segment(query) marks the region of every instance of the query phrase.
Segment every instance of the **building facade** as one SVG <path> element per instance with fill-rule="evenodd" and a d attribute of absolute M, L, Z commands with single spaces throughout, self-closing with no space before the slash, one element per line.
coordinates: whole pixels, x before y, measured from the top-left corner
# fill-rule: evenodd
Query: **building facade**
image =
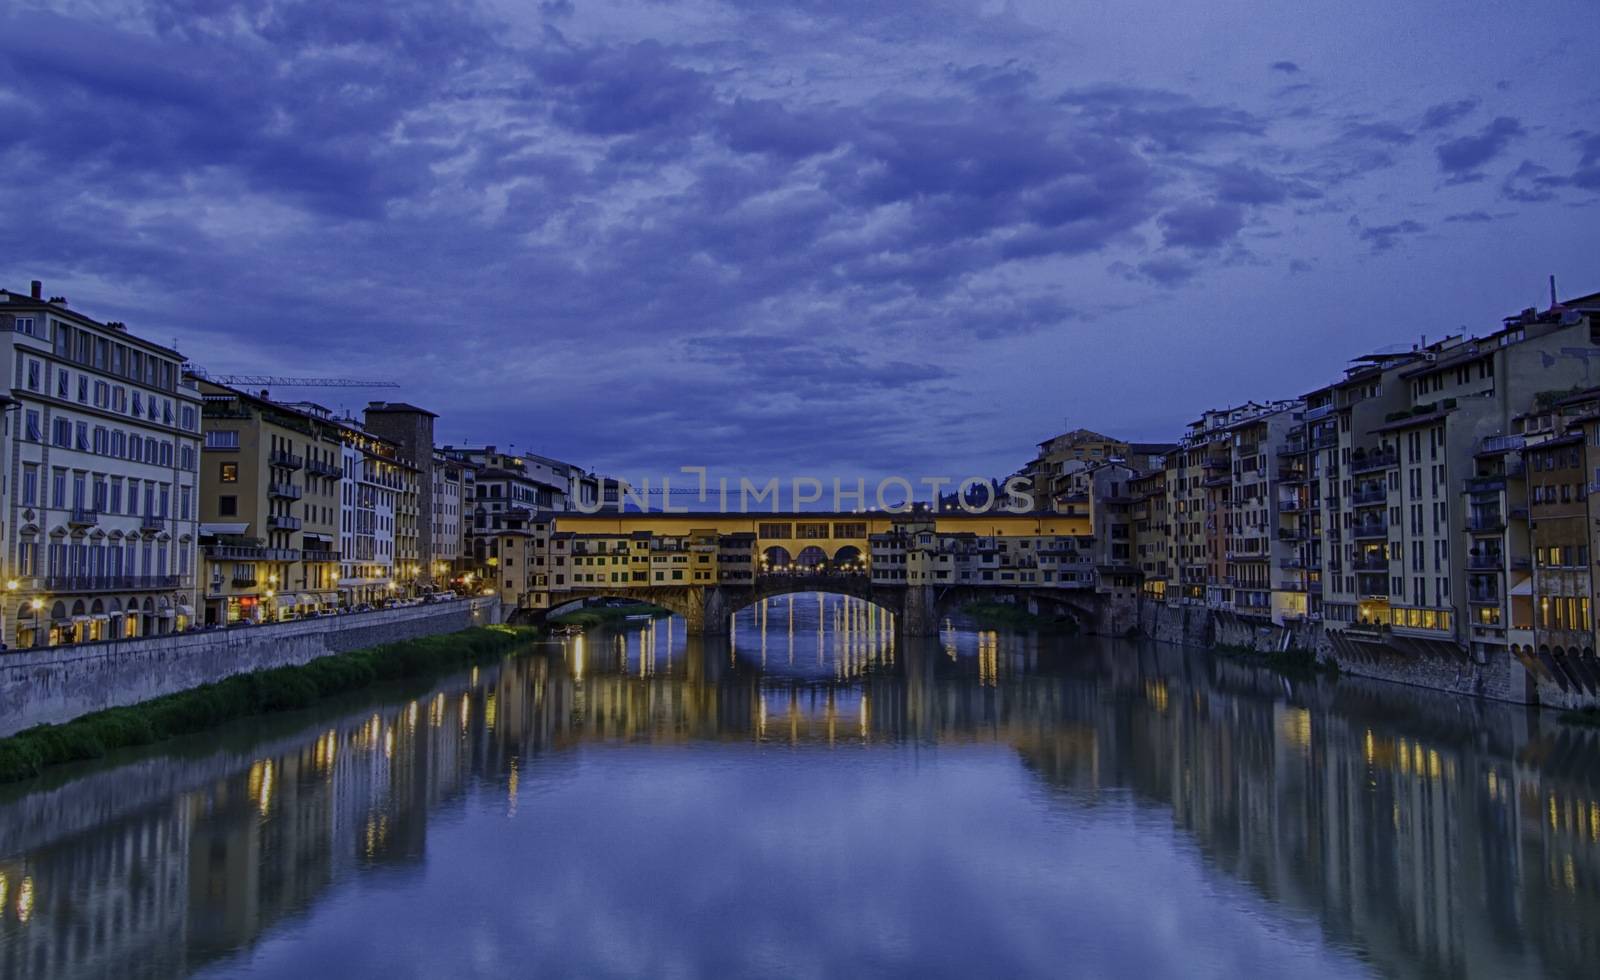
<path fill-rule="evenodd" d="M 132 335 L 122 323 L 97 321 L 69 308 L 64 298 L 45 299 L 38 281 L 26 295 L 0 290 L 0 337 L 10 391 L 6 415 L 3 492 L 0 496 L 0 532 L 5 546 L 4 641 L 9 647 L 50 645 L 159 634 L 186 628 L 193 621 L 198 560 L 198 474 L 201 435 L 200 396 L 180 353 Z"/>

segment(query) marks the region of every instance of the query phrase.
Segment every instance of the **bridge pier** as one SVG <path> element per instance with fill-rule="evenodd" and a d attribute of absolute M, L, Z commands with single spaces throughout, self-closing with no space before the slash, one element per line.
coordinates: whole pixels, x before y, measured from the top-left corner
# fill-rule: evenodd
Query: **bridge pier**
<path fill-rule="evenodd" d="M 932 637 L 938 635 L 940 624 L 933 586 L 906 586 L 904 593 L 903 605 L 898 618 L 899 633 L 907 637 Z"/>
<path fill-rule="evenodd" d="M 719 586 L 704 586 L 689 590 L 685 608 L 676 611 L 686 620 L 686 631 L 689 635 L 702 636 L 726 636 L 730 634 L 731 605 L 724 589 Z"/>

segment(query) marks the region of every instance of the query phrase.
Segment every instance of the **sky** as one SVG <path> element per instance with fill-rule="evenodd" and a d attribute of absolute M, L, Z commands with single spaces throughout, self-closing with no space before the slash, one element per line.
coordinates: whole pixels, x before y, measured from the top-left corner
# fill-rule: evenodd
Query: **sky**
<path fill-rule="evenodd" d="M 1169 440 L 1204 408 L 1299 395 L 1336 377 L 1349 358 L 1371 349 L 1496 326 L 1500 317 L 1546 301 L 1551 273 L 1567 296 L 1600 291 L 1600 80 L 1586 46 L 1600 26 L 1595 0 L 1323 2 L 1125 0 L 1107 5 L 961 0 L 547 0 L 7 2 L 0 15 L 0 211 L 7 227 L 0 286 L 25 291 L 32 278 L 96 319 L 117 319 L 213 372 L 394 379 L 399 391 L 277 390 L 356 411 L 371 397 L 404 398 L 439 413 L 438 442 L 511 445 L 637 480 L 695 465 L 733 476 L 1005 475 L 1055 432 L 1082 426 L 1133 440 Z"/>

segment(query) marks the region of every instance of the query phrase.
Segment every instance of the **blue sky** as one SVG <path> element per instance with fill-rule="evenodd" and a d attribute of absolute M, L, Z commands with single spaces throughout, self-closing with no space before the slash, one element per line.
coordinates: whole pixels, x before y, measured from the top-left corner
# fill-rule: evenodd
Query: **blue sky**
<path fill-rule="evenodd" d="M 1542 300 L 1552 272 L 1568 295 L 1600 290 L 1600 88 L 1585 44 L 1600 26 L 1594 2 L 1123 2 L 1095 12 L 1056 2 L 658 0 L 625 2 L 28 2 L 0 12 L 0 207 L 8 228 L 0 284 L 23 289 L 35 277 L 85 311 L 178 347 L 211 371 L 394 377 L 408 398 L 441 413 L 440 440 L 509 443 L 633 477 L 695 464 L 748 475 L 1002 474 L 1064 425 L 1159 440 L 1214 403 L 1302 394 L 1366 348 L 1494 326 L 1498 317 Z M 327 391 L 320 400 L 359 407 L 365 394 Z"/>

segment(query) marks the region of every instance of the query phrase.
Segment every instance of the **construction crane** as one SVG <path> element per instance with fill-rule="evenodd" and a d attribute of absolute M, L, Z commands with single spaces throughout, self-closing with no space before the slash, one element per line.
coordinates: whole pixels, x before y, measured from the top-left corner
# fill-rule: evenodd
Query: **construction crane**
<path fill-rule="evenodd" d="M 191 368 L 191 372 L 198 378 L 222 385 L 252 387 L 311 387 L 334 388 L 400 388 L 400 383 L 389 380 L 338 378 L 316 378 L 252 375 L 213 374 L 198 368 Z"/>

